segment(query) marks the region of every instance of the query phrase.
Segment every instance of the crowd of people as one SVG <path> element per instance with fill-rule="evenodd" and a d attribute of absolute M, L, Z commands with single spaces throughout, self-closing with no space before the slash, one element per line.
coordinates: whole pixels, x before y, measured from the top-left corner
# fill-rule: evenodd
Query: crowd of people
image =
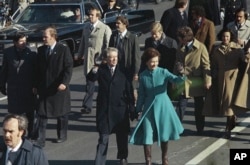
<path fill-rule="evenodd" d="M 198 135 L 203 135 L 205 126 L 205 116 L 219 116 L 227 118 L 224 136 L 227 140 L 231 138 L 231 130 L 235 127 L 237 119 L 236 109 L 249 109 L 247 95 L 239 95 L 239 91 L 247 85 L 243 80 L 248 74 L 250 55 L 250 25 L 246 8 L 246 1 L 242 0 L 221 0 L 221 10 L 218 10 L 218 17 L 225 16 L 223 27 L 217 36 L 215 26 L 221 23 L 210 12 L 211 5 L 218 5 L 218 1 L 214 0 L 209 5 L 206 1 L 184 0 L 176 0 L 175 5 L 171 8 L 164 11 L 160 20 L 153 23 L 151 27 L 151 36 L 145 39 L 144 53 L 141 55 L 137 36 L 128 30 L 129 22 L 125 16 L 116 16 L 116 31 L 112 32 L 110 27 L 101 21 L 102 15 L 101 11 L 94 7 L 89 10 L 89 20 L 84 28 L 78 53 L 72 58 L 69 48 L 57 41 L 57 32 L 54 26 L 45 27 L 42 37 L 44 45 L 38 48 L 37 53 L 31 51 L 26 44 L 28 37 L 20 31 L 13 39 L 14 46 L 4 50 L 3 63 L 0 74 L 0 89 L 1 93 L 8 96 L 8 114 L 3 120 L 4 144 L 0 144 L 0 162 L 7 165 L 19 162 L 44 165 L 48 164 L 48 160 L 42 150 L 46 142 L 46 126 L 49 118 L 57 118 L 57 134 L 56 143 L 62 143 L 67 140 L 68 122 L 68 117 L 71 110 L 69 86 L 73 68 L 73 60 L 84 59 L 83 71 L 86 78 L 86 92 L 83 100 L 81 112 L 85 114 L 93 114 L 93 99 L 96 82 L 98 83 L 96 114 L 96 126 L 99 137 L 96 150 L 95 165 L 105 165 L 108 148 L 109 134 L 116 133 L 117 149 L 117 157 L 122 165 L 127 165 L 128 151 L 128 144 L 143 145 L 146 165 L 152 165 L 152 145 L 155 141 L 162 149 L 162 165 L 168 165 L 168 141 L 180 139 L 184 129 L 182 125 L 188 101 L 192 98 L 194 99 L 194 109 L 195 123 Z M 110 0 L 106 7 L 107 11 L 114 10 L 120 10 L 120 5 L 116 4 L 116 0 Z M 130 132 L 130 122 L 140 117 L 134 130 Z M 236 10 L 232 8 L 234 1 L 238 1 Z M 34 124 L 34 112 L 38 116 Z M 216 44 L 216 38 L 222 42 Z M 172 101 L 178 101 L 175 107 Z M 233 14 L 228 19 L 229 13 Z M 188 4 L 189 10 L 187 15 Z"/>

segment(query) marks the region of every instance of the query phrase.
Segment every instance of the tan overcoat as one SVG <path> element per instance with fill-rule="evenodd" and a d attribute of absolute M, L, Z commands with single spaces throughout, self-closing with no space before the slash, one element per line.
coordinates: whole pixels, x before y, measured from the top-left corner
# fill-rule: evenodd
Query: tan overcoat
<path fill-rule="evenodd" d="M 203 85 L 211 83 L 210 64 L 208 52 L 204 44 L 200 42 L 196 39 L 195 38 L 191 48 L 186 52 L 184 47 L 180 47 L 177 51 L 176 58 L 176 62 L 180 62 L 183 64 L 184 68 L 185 76 L 187 76 L 187 80 L 185 82 L 185 93 L 186 97 L 201 96 L 205 96 L 206 91 Z M 177 69 L 175 66 L 174 70 L 174 74 L 178 74 Z M 177 90 L 181 90 L 179 85 Z"/>
<path fill-rule="evenodd" d="M 202 21 L 200 26 L 195 34 L 195 38 L 201 42 L 204 43 L 209 53 L 211 52 L 213 44 L 215 43 L 216 38 L 216 34 L 215 27 L 213 22 L 205 18 L 202 18 Z M 190 26 L 193 30 L 195 25 L 195 24 L 191 24 Z"/>
<path fill-rule="evenodd" d="M 215 48 L 212 52 L 211 57 L 211 64 L 212 72 L 213 84 L 206 98 L 203 111 L 203 114 L 207 116 L 230 116 L 234 115 L 235 105 L 234 107 L 234 102 L 238 89 L 241 78 L 239 74 L 239 65 L 244 58 L 244 53 L 239 44 L 232 42 L 227 46 L 221 44 Z"/>

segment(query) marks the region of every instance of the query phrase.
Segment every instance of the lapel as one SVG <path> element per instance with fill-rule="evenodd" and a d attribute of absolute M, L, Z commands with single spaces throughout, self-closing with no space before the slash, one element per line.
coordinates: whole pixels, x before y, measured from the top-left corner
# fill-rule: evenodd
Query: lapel
<path fill-rule="evenodd" d="M 6 156 L 7 146 L 5 144 L 1 143 L 0 146 L 0 164 L 5 164 L 5 160 Z"/>

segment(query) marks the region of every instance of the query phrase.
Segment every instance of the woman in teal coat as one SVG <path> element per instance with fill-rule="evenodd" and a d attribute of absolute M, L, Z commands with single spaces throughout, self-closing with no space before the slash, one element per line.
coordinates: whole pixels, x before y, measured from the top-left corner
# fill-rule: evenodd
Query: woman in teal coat
<path fill-rule="evenodd" d="M 145 50 L 142 56 L 142 61 L 146 64 L 147 68 L 140 75 L 138 97 L 136 108 L 136 113 L 142 112 L 142 116 L 130 138 L 130 143 L 137 145 L 144 145 L 144 152 L 147 165 L 151 165 L 151 147 L 154 142 L 158 141 L 158 145 L 161 145 L 162 153 L 162 165 L 168 165 L 167 150 L 168 140 L 176 140 L 180 138 L 180 135 L 184 130 L 180 121 L 176 113 L 172 103 L 167 94 L 166 88 L 168 82 L 177 83 L 182 83 L 184 80 L 184 78 L 179 76 L 174 75 L 167 70 L 159 67 L 158 66 L 160 54 L 155 48 L 149 48 Z"/>

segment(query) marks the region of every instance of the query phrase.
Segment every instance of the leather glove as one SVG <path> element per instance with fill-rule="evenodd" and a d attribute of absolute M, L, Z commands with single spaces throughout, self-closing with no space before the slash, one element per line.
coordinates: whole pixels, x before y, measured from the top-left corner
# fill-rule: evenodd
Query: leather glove
<path fill-rule="evenodd" d="M 130 106 L 130 120 L 133 121 L 134 119 L 138 119 L 138 115 L 139 116 L 137 112 L 135 111 L 135 107 L 134 106 Z"/>
<path fill-rule="evenodd" d="M 0 88 L 0 92 L 4 95 L 7 95 L 6 88 L 5 86 L 1 86 Z"/>

